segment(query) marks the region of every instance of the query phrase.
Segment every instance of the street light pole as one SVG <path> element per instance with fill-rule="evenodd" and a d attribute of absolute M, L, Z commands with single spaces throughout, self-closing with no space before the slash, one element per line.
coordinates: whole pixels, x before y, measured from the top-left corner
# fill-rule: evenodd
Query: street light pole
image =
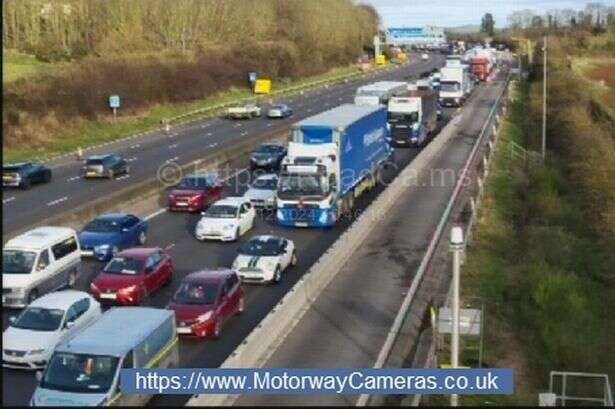
<path fill-rule="evenodd" d="M 543 39 L 543 104 L 542 127 L 542 160 L 544 163 L 546 152 L 546 119 L 547 111 L 546 113 L 547 105 L 547 36 L 545 35 Z"/>
<path fill-rule="evenodd" d="M 460 303 L 460 275 L 461 253 L 463 249 L 463 231 L 461 227 L 456 226 L 451 229 L 450 246 L 453 253 L 453 273 L 452 282 L 453 290 L 452 327 L 451 350 L 451 368 L 459 368 L 459 325 Z M 458 406 L 458 394 L 451 394 L 451 406 Z"/>

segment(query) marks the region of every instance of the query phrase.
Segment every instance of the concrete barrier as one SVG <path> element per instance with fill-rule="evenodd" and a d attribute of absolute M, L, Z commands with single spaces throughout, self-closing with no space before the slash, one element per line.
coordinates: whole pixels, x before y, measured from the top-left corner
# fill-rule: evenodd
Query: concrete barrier
<path fill-rule="evenodd" d="M 416 157 L 370 205 L 360 217 L 347 229 L 290 290 L 226 360 L 222 363 L 221 368 L 243 368 L 262 367 L 309 308 L 322 291 L 335 276 L 379 222 L 378 215 L 387 213 L 411 184 L 416 182 L 420 174 L 427 169 L 428 165 L 455 134 L 462 115 L 459 115 L 450 122 L 435 139 L 420 152 Z M 188 401 L 187 406 L 225 406 L 232 405 L 239 395 L 196 395 Z"/>

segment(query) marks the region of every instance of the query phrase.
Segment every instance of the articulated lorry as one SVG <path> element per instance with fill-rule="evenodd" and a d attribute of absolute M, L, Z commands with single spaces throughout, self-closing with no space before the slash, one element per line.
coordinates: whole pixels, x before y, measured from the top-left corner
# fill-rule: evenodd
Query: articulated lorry
<path fill-rule="evenodd" d="M 282 161 L 277 191 L 277 206 L 276 217 L 278 224 L 285 226 L 310 227 L 327 227 L 333 225 L 354 208 L 356 198 L 366 191 L 374 187 L 380 180 L 382 168 L 392 152 L 388 142 L 387 117 L 386 107 L 379 105 L 365 105 L 345 104 L 296 123 L 292 127 L 287 156 Z"/>
<path fill-rule="evenodd" d="M 441 106 L 462 106 L 473 89 L 473 84 L 468 67 L 464 65 L 459 66 L 450 66 L 444 67 L 440 70 L 441 74 L 439 97 Z"/>
<path fill-rule="evenodd" d="M 436 93 L 431 89 L 420 89 L 407 91 L 405 94 L 397 96 L 391 98 L 388 105 L 388 122 L 390 127 L 391 137 L 391 142 L 394 146 L 411 147 L 422 146 L 434 132 L 437 128 L 438 112 L 438 103 Z"/>
<path fill-rule="evenodd" d="M 486 81 L 490 74 L 495 64 L 495 54 L 491 50 L 487 49 L 481 49 L 477 50 L 471 60 L 471 72 L 481 81 Z"/>
<path fill-rule="evenodd" d="M 387 104 L 390 97 L 397 94 L 397 93 L 405 91 L 407 83 L 398 81 L 380 81 L 359 87 L 356 92 L 354 100 L 354 103 L 358 105 L 370 105 Z"/>

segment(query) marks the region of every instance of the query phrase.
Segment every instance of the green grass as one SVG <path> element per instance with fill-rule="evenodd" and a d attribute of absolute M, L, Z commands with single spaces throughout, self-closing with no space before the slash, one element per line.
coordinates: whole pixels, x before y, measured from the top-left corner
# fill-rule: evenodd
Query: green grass
<path fill-rule="evenodd" d="M 160 105 L 138 115 L 123 117 L 120 109 L 117 121 L 114 122 L 110 119 L 91 121 L 83 121 L 77 126 L 54 138 L 53 142 L 43 147 L 3 148 L 4 161 L 9 162 L 14 162 L 26 160 L 43 160 L 66 153 L 74 152 L 79 148 L 85 148 L 121 139 L 134 134 L 154 129 L 161 126 L 161 120 L 178 116 L 193 111 L 202 110 L 243 98 L 251 96 L 251 92 L 246 88 L 239 89 L 235 88 L 193 103 Z M 349 66 L 337 68 L 323 74 L 293 81 L 285 80 L 273 84 L 272 91 L 282 90 L 298 86 L 303 86 L 316 82 L 333 79 L 342 76 L 348 76 L 358 71 L 357 66 Z M 278 96 L 264 96 L 263 98 L 277 100 Z M 185 119 L 195 119 L 196 116 Z"/>
<path fill-rule="evenodd" d="M 585 80 L 590 84 L 594 100 L 599 103 L 610 116 L 615 120 L 615 58 L 591 58 L 586 57 L 573 59 L 572 67 L 574 72 Z"/>
<path fill-rule="evenodd" d="M 37 60 L 34 56 L 20 53 L 12 50 L 3 50 L 3 84 L 7 84 L 19 79 L 33 77 L 43 74 L 48 74 L 53 75 L 59 71 L 67 63 L 45 63 Z"/>

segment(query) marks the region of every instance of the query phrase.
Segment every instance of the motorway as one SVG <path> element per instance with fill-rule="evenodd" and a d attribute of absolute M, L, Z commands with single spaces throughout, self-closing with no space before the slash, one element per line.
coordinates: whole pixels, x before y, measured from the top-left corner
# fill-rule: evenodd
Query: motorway
<path fill-rule="evenodd" d="M 505 76 L 502 72 L 497 80 L 478 89 L 464 108 L 451 140 L 430 164 L 430 169 L 399 198 L 396 205 L 370 234 L 346 265 L 341 269 L 263 366 L 269 368 L 364 368 L 373 367 L 412 280 L 454 188 L 456 177 L 439 177 L 439 175 L 458 175 L 464 164 L 497 96 L 503 87 Z M 354 406 L 359 395 L 243 395 L 234 404 L 244 406 L 295 406 L 299 405 Z M 439 173 L 440 170 L 453 170 L 455 173 Z"/>
<path fill-rule="evenodd" d="M 270 122 L 264 119 L 245 122 L 235 129 L 237 123 L 216 119 L 191 124 L 175 137 L 162 136 L 149 138 L 137 148 L 131 148 L 138 159 L 131 166 L 133 172 L 128 179 L 88 184 L 79 180 L 64 183 L 77 172 L 78 164 L 68 162 L 54 169 L 56 182 L 46 186 L 37 187 L 28 192 L 15 192 L 15 199 L 3 205 L 6 232 L 47 216 L 53 211 L 66 210 L 75 205 L 75 200 L 63 200 L 51 209 L 47 204 L 57 196 L 79 195 L 79 201 L 92 199 L 119 187 L 154 175 L 158 166 L 172 155 L 180 157 L 179 162 L 186 163 L 199 157 L 215 148 L 207 145 L 218 141 L 219 146 L 231 143 L 249 135 L 285 127 L 297 120 L 342 103 L 350 102 L 358 83 L 349 83 L 323 90 L 301 99 L 292 96 L 295 118 L 267 127 Z M 181 367 L 218 367 L 282 297 L 349 225 L 352 220 L 347 220 L 328 230 L 304 229 L 286 229 L 278 227 L 272 218 L 265 216 L 255 224 L 255 228 L 246 237 L 264 233 L 284 235 L 295 242 L 300 263 L 288 272 L 278 286 L 246 286 L 246 312 L 240 317 L 234 318 L 225 326 L 220 341 L 184 339 L 180 342 Z M 192 235 L 199 215 L 179 214 L 164 212 L 151 219 L 147 245 L 168 247 L 176 268 L 173 284 L 152 296 L 145 305 L 164 307 L 182 278 L 191 272 L 207 267 L 230 266 L 236 254 L 238 243 L 200 243 Z M 22 405 L 27 404 L 36 384 L 33 372 L 3 369 L 3 405 Z M 426 62 L 417 62 L 402 69 L 378 74 L 379 79 L 394 78 L 417 74 L 443 64 L 445 57 L 437 55 Z M 418 152 L 414 149 L 400 149 L 395 151 L 392 164 L 386 171 L 385 180 L 391 180 Z M 86 290 L 103 265 L 92 261 L 84 261 L 83 271 L 77 283 L 77 288 Z M 172 395 L 153 398 L 152 405 L 179 405 L 185 403 L 189 396 Z M 230 195 L 242 194 L 245 188 L 239 177 L 228 180 L 227 191 Z M 383 188 L 379 187 L 361 198 L 358 203 L 358 210 L 364 209 Z M 3 310 L 3 328 L 7 327 L 9 317 L 18 311 Z M 243 157 L 235 164 L 238 169 L 247 166 L 247 157 Z M 444 122 L 451 118 L 453 110 L 444 110 Z M 176 152 L 170 153 L 172 144 L 176 144 Z M 137 142 L 132 141 L 119 143 L 123 145 Z"/>
<path fill-rule="evenodd" d="M 220 118 L 212 118 L 193 122 L 172 128 L 169 134 L 159 131 L 88 150 L 85 155 L 115 152 L 125 157 L 130 163 L 130 175 L 111 180 L 86 180 L 79 177 L 81 162 L 74 157 L 62 158 L 51 163 L 53 178 L 51 184 L 37 185 L 27 191 L 16 189 L 3 189 L 3 236 L 38 223 L 46 218 L 69 211 L 75 207 L 139 182 L 156 176 L 156 172 L 163 163 L 172 162 L 183 165 L 225 148 L 229 145 L 263 133 L 286 130 L 293 122 L 331 108 L 345 102 L 352 102 L 351 98 L 359 85 L 377 80 L 401 79 L 406 76 L 417 74 L 443 64 L 444 56 L 436 54 L 428 61 L 421 61 L 412 53 L 410 63 L 394 70 L 377 72 L 367 78 L 308 91 L 303 94 L 280 98 L 294 109 L 294 117 L 280 120 L 270 120 L 264 117 L 246 121 L 232 121 Z"/>

